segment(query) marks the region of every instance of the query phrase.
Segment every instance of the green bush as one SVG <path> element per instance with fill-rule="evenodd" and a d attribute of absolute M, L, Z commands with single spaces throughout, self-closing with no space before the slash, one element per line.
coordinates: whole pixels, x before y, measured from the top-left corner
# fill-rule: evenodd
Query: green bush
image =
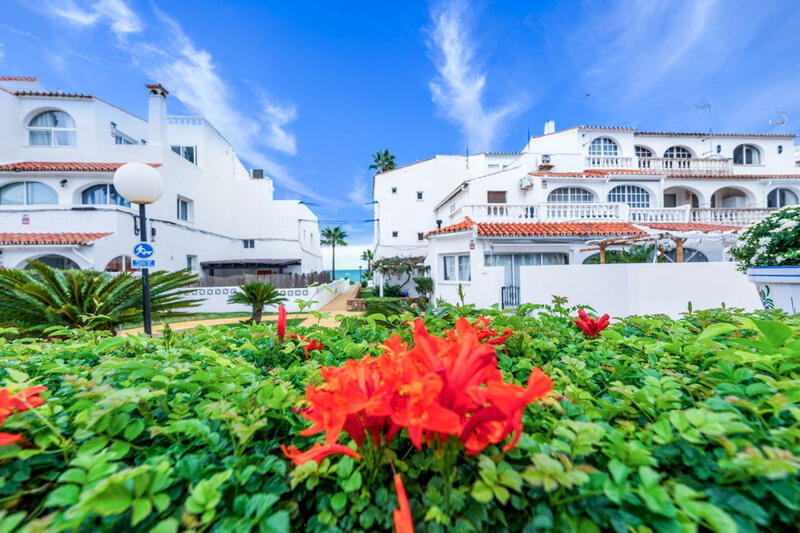
<path fill-rule="evenodd" d="M 745 272 L 748 267 L 775 266 L 800 266 L 800 206 L 787 206 L 752 224 L 740 234 L 737 244 L 731 251 L 732 256 L 739 261 L 739 269 Z"/>
<path fill-rule="evenodd" d="M 516 333 L 496 352 L 506 381 L 522 382 L 536 365 L 555 380 L 553 400 L 524 411 L 524 434 L 516 448 L 506 454 L 494 445 L 474 456 L 461 455 L 451 471 L 441 469 L 431 448 L 416 452 L 403 432 L 388 448 L 403 477 L 417 531 L 698 531 L 793 531 L 800 517 L 800 318 L 774 314 L 747 314 L 723 309 L 692 313 L 677 321 L 663 316 L 631 317 L 615 323 L 598 338 L 589 339 L 571 322 L 576 311 L 561 304 L 546 308 L 520 307 L 516 315 L 484 310 L 497 331 L 511 327 Z M 45 405 L 7 417 L 0 431 L 24 435 L 20 442 L 0 448 L 0 531 L 199 531 L 383 531 L 391 528 L 396 501 L 390 472 L 374 474 L 365 462 L 335 456 L 293 468 L 278 448 L 284 444 L 306 449 L 322 438 L 298 436 L 308 425 L 297 410 L 307 384 L 320 382 L 320 367 L 380 353 L 379 344 L 395 332 L 410 343 L 409 314 L 387 318 L 394 327 L 383 327 L 369 317 L 345 317 L 337 328 L 294 327 L 289 331 L 324 343 L 305 360 L 302 341 L 277 341 L 274 324 L 255 326 L 237 325 L 169 334 L 162 338 L 106 337 L 101 333 L 73 332 L 70 339 L 0 341 L 0 385 L 13 393 L 28 386 L 47 385 Z M 453 327 L 455 309 L 428 314 L 425 325 L 433 334 Z"/>

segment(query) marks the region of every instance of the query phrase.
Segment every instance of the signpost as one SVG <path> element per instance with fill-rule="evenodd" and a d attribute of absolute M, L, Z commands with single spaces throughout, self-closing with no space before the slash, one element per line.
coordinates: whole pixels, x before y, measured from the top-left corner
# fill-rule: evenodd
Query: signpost
<path fill-rule="evenodd" d="M 140 242 L 135 245 L 133 249 L 133 254 L 134 258 L 131 262 L 133 268 L 147 269 L 151 268 L 155 268 L 155 260 L 152 258 L 155 252 L 154 247 L 150 244 L 146 242 Z"/>

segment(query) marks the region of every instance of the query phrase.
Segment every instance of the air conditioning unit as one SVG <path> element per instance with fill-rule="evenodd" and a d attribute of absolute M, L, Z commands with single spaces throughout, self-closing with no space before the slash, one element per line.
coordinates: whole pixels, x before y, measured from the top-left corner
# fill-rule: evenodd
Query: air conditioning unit
<path fill-rule="evenodd" d="M 264 170 L 262 169 L 251 169 L 250 172 L 250 177 L 253 179 L 264 179 Z"/>
<path fill-rule="evenodd" d="M 527 190 L 533 188 L 534 183 L 531 177 L 525 176 L 526 177 L 522 177 L 519 181 L 519 188 L 525 190 Z"/>

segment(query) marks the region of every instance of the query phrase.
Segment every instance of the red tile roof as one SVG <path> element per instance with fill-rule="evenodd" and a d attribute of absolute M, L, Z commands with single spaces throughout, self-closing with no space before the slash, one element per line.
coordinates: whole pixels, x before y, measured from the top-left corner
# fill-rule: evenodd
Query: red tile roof
<path fill-rule="evenodd" d="M 712 224 L 694 223 L 677 223 L 667 222 L 665 223 L 643 223 L 638 225 L 654 229 L 669 231 L 678 231 L 682 232 L 689 231 L 697 231 L 706 232 L 719 231 L 723 232 L 728 231 L 737 231 L 741 229 L 741 227 Z"/>
<path fill-rule="evenodd" d="M 86 162 L 19 162 L 0 165 L 0 171 L 27 172 L 45 171 L 50 172 L 113 172 L 126 163 Z M 148 164 L 156 169 L 162 164 L 153 163 Z"/>
<path fill-rule="evenodd" d="M 98 233 L 97 231 L 90 233 L 0 233 L 0 245 L 86 245 L 107 236 L 112 235 L 111 232 Z"/>
<path fill-rule="evenodd" d="M 474 222 L 468 216 L 465 220 L 453 225 L 433 230 L 427 233 L 426 237 L 439 234 L 454 233 L 477 227 L 479 237 L 585 237 L 607 235 L 634 235 L 645 234 L 645 232 L 631 224 L 620 222 L 485 222 Z"/>
<path fill-rule="evenodd" d="M 15 81 L 32 82 L 36 82 L 38 78 L 34 77 L 26 77 L 6 76 L 0 76 L 0 81 Z"/>
<path fill-rule="evenodd" d="M 13 94 L 19 97 L 36 97 L 61 98 L 84 99 L 93 99 L 94 97 L 90 95 L 74 93 L 70 93 L 47 91 L 29 91 L 14 91 Z"/>

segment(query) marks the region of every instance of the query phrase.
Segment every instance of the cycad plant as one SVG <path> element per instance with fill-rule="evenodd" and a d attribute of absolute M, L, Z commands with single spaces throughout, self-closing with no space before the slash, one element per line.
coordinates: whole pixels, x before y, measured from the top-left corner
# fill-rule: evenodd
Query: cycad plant
<path fill-rule="evenodd" d="M 237 291 L 229 297 L 228 302 L 249 305 L 252 307 L 251 321 L 257 324 L 261 323 L 263 312 L 263 308 L 267 305 L 275 305 L 287 300 L 281 295 L 277 287 L 270 283 L 266 283 L 255 281 L 244 284 L 239 287 Z"/>
<path fill-rule="evenodd" d="M 129 273 L 114 274 L 88 270 L 58 270 L 38 261 L 29 261 L 30 270 L 0 270 L 0 324 L 12 326 L 28 331 L 39 332 L 51 326 L 63 326 L 69 328 L 85 328 L 97 330 L 116 330 L 120 324 L 136 318 L 142 311 L 142 295 L 141 280 Z M 199 300 L 189 298 L 190 289 L 185 288 L 196 283 L 196 275 L 187 270 L 172 272 L 157 271 L 150 276 L 151 311 L 154 318 L 185 315 L 190 308 L 198 304 Z"/>

